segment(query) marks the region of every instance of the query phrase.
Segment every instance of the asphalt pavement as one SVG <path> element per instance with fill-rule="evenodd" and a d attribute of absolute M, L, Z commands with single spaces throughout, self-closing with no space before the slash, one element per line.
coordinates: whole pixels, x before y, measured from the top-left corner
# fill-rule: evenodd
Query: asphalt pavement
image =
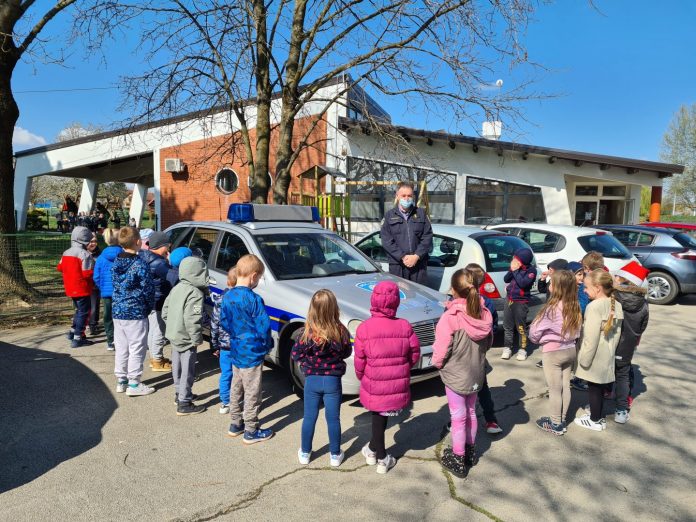
<path fill-rule="evenodd" d="M 52 326 L 0 331 L 0 364 L 4 372 L 0 392 L 0 520 L 305 520 L 696 520 L 696 416 L 692 414 L 696 401 L 696 324 L 696 298 L 690 296 L 671 306 L 651 306 L 651 320 L 636 356 L 636 397 L 628 425 L 613 422 L 613 400 L 606 403 L 608 430 L 597 434 L 570 424 L 568 434 L 558 438 L 537 429 L 533 421 L 548 413 L 543 371 L 534 366 L 541 354 L 535 351 L 526 362 L 499 360 L 500 348 L 494 348 L 488 357 L 494 368 L 488 376 L 503 434 L 490 438 L 480 426 L 477 442 L 481 458 L 465 480 L 444 473 L 437 459 L 450 438 L 442 431 L 449 415 L 440 379 L 413 386 L 413 407 L 401 417 L 390 420 L 386 444 L 399 463 L 385 476 L 365 464 L 359 450 L 370 436 L 370 416 L 353 396 L 344 399 L 341 411 L 343 445 L 347 458 L 339 469 L 330 469 L 325 421 L 319 416 L 311 465 L 302 467 L 297 461 L 303 407 L 282 372 L 269 368 L 264 371 L 262 425 L 278 431 L 274 439 L 251 446 L 226 436 L 229 418 L 218 413 L 216 360 L 206 350 L 201 352 L 194 392 L 209 409 L 201 415 L 176 417 L 171 374 L 146 372 L 143 380 L 158 389 L 152 396 L 131 398 L 115 393 L 112 352 L 106 352 L 105 343 L 71 351 L 64 336 L 66 328 Z M 570 420 L 588 400 L 585 392 L 574 392 Z"/>

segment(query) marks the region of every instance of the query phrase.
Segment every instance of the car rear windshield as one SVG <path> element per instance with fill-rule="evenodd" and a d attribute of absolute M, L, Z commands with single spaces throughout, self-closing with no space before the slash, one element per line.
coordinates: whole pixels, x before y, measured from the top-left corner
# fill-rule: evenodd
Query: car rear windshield
<path fill-rule="evenodd" d="M 515 251 L 521 248 L 530 248 L 527 244 L 518 237 L 505 235 L 492 235 L 488 236 L 480 237 L 475 238 L 482 248 L 486 259 L 486 272 L 497 272 L 508 271 Z"/>
<path fill-rule="evenodd" d="M 680 243 L 684 247 L 692 249 L 696 249 L 696 239 L 689 235 L 685 233 L 678 233 L 673 236 L 676 241 Z"/>
<path fill-rule="evenodd" d="M 626 247 L 611 235 L 605 234 L 598 234 L 594 235 L 589 235 L 578 237 L 578 241 L 583 249 L 587 252 L 594 251 L 601 253 L 606 258 L 628 259 L 633 256 Z"/>

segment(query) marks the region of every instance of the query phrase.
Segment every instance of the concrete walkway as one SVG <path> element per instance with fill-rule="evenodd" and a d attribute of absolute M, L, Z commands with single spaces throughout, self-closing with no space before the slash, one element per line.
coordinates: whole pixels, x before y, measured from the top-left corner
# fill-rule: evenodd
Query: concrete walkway
<path fill-rule="evenodd" d="M 488 356 L 495 370 L 488 376 L 504 434 L 493 439 L 480 429 L 477 442 L 482 459 L 464 481 L 444 474 L 436 459 L 443 445 L 442 428 L 449 418 L 442 385 L 438 379 L 413 387 L 414 408 L 398 422 L 390 421 L 386 442 L 400 462 L 384 477 L 366 465 L 359 452 L 370 434 L 370 417 L 354 397 L 344 400 L 341 416 L 346 462 L 337 470 L 328 468 L 328 442 L 323 417 L 318 423 L 311 466 L 301 467 L 296 459 L 303 404 L 293 395 L 282 372 L 265 370 L 263 425 L 278 431 L 274 440 L 248 447 L 226 435 L 229 418 L 217 413 L 217 368 L 204 350 L 194 391 L 210 409 L 200 416 L 176 417 L 170 375 L 146 371 L 145 380 L 159 390 L 152 396 L 137 399 L 114 393 L 113 357 L 102 344 L 78 350 L 69 350 L 62 327 L 35 328 L 0 332 L 0 360 L 5 376 L 0 393 L 0 520 L 361 520 L 374 519 L 397 520 L 696 520 L 696 416 L 691 412 L 696 404 L 696 345 L 696 298 L 685 298 L 672 307 L 651 307 L 651 323 L 636 356 L 637 390 L 631 421 L 624 427 L 613 422 L 613 400 L 606 405 L 608 429 L 600 434 L 571 426 L 566 436 L 557 438 L 536 429 L 534 420 L 547 413 L 546 388 L 542 371 L 533 366 L 541 355 L 534 353 L 527 362 L 500 361 L 498 348 Z M 587 394 L 575 391 L 571 415 L 585 404 Z"/>

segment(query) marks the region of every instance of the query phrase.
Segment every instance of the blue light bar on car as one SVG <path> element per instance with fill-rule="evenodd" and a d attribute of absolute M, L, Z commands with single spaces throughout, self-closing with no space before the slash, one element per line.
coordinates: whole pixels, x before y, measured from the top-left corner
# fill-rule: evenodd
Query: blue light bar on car
<path fill-rule="evenodd" d="M 317 222 L 320 218 L 318 208 L 300 205 L 272 205 L 264 204 L 236 203 L 229 206 L 227 218 L 230 222 L 237 223 L 267 221 Z"/>

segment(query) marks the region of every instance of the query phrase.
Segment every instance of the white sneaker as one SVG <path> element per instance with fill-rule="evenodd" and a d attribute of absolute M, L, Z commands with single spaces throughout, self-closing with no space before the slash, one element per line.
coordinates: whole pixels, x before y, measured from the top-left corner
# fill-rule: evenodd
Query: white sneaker
<path fill-rule="evenodd" d="M 524 350 L 520 349 L 517 354 L 517 355 L 516 359 L 519 361 L 524 361 L 526 360 L 528 356 L 526 350 Z"/>
<path fill-rule="evenodd" d="M 330 454 L 330 466 L 335 467 L 339 467 L 340 465 L 343 461 L 345 457 L 345 455 L 343 451 L 342 451 L 337 455 Z"/>
<path fill-rule="evenodd" d="M 615 416 L 614 418 L 615 422 L 622 424 L 625 424 L 630 418 L 630 413 L 626 410 L 618 410 L 615 412 Z"/>
<path fill-rule="evenodd" d="M 512 354 L 512 350 L 509 348 L 504 348 L 501 355 L 501 359 L 508 360 L 510 359 Z"/>
<path fill-rule="evenodd" d="M 155 388 L 147 386 L 141 383 L 134 387 L 129 385 L 126 390 L 126 396 L 143 396 L 151 394 L 155 392 Z"/>
<path fill-rule="evenodd" d="M 370 450 L 369 447 L 369 443 L 364 446 L 363 447 L 361 451 L 366 460 L 366 464 L 371 466 L 377 464 L 376 453 Z"/>
<path fill-rule="evenodd" d="M 603 431 L 603 429 L 606 429 L 601 421 L 597 422 L 592 421 L 589 415 L 586 414 L 574 420 L 575 424 L 587 429 L 595 431 Z"/>
<path fill-rule="evenodd" d="M 297 452 L 299 463 L 303 465 L 308 465 L 310 461 L 310 459 L 311 453 L 304 453 L 300 447 Z"/>
<path fill-rule="evenodd" d="M 385 458 L 377 461 L 377 467 L 376 472 L 379 474 L 385 474 L 392 468 L 396 465 L 396 459 L 388 454 Z"/>
<path fill-rule="evenodd" d="M 126 381 L 119 381 L 118 383 L 117 381 L 116 392 L 117 393 L 122 393 L 126 392 L 126 389 L 128 385 L 128 382 Z"/>
<path fill-rule="evenodd" d="M 219 413 L 222 414 L 229 414 L 230 410 L 229 405 L 223 404 L 222 404 L 219 409 Z"/>

